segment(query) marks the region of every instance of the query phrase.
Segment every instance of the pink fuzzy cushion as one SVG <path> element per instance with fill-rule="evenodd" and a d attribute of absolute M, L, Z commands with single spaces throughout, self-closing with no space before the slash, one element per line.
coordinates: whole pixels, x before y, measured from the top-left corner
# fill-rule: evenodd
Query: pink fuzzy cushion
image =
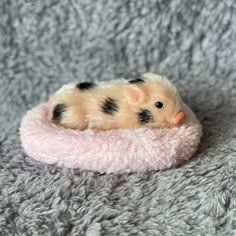
<path fill-rule="evenodd" d="M 87 170 L 91 170 L 102 173 L 113 173 L 136 172 L 165 169 L 175 166 L 184 161 L 189 159 L 195 152 L 199 144 L 201 135 L 201 126 L 192 111 L 186 106 L 187 119 L 185 123 L 179 127 L 171 129 L 148 129 L 144 128 L 136 129 L 120 129 L 103 132 L 103 131 L 86 130 L 82 131 L 66 129 L 58 127 L 47 120 L 48 109 L 47 104 L 41 104 L 28 112 L 23 119 L 20 129 L 21 140 L 23 147 L 28 155 L 37 160 L 49 164 L 53 164 L 70 168 L 77 168 Z"/>

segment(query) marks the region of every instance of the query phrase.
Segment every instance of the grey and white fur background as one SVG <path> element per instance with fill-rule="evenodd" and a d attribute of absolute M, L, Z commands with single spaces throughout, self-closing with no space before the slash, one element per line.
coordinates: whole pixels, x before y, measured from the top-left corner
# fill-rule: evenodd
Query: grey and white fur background
<path fill-rule="evenodd" d="M 71 235 L 81 236 L 116 235 L 168 235 L 172 236 L 195 235 L 236 235 L 236 3 L 232 0 L 219 1 L 215 0 L 172 0 L 168 1 L 160 0 L 139 1 L 131 0 L 79 0 L 0 0 L 0 170 L 0 235 L 6 236 L 11 235 L 29 236 L 46 235 L 58 236 Z M 77 81 L 109 80 L 119 77 L 136 77 L 147 71 L 167 74 L 171 80 L 175 82 L 185 100 L 196 113 L 203 126 L 204 134 L 198 152 L 192 160 L 175 169 L 160 172 L 142 173 L 118 176 L 112 175 L 101 175 L 92 172 L 62 169 L 38 163 L 25 155 L 20 143 L 18 130 L 22 117 L 28 109 L 47 100 L 48 96 L 66 82 Z"/>

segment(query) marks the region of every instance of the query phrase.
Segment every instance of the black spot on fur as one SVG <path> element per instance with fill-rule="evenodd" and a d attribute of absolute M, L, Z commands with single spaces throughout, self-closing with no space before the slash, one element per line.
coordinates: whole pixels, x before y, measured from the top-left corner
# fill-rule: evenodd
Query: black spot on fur
<path fill-rule="evenodd" d="M 54 108 L 52 116 L 52 120 L 57 123 L 60 123 L 62 119 L 63 115 L 64 111 L 65 113 L 66 108 L 65 104 L 57 104 Z"/>
<path fill-rule="evenodd" d="M 96 87 L 96 84 L 92 82 L 83 82 L 78 84 L 77 83 L 76 87 L 81 90 L 83 91 L 84 90 L 88 90 L 92 89 Z"/>
<path fill-rule="evenodd" d="M 106 98 L 101 107 L 102 112 L 106 114 L 112 115 L 119 110 L 119 107 L 117 101 L 114 99 L 109 97 L 107 98 Z"/>
<path fill-rule="evenodd" d="M 141 109 L 140 113 L 139 111 L 138 114 L 138 120 L 140 124 L 145 124 L 153 122 L 154 120 L 152 113 L 148 110 L 146 109 Z"/>
<path fill-rule="evenodd" d="M 142 79 L 140 78 L 139 78 L 131 80 L 130 79 L 129 83 L 134 84 L 141 84 L 146 82 Z"/>

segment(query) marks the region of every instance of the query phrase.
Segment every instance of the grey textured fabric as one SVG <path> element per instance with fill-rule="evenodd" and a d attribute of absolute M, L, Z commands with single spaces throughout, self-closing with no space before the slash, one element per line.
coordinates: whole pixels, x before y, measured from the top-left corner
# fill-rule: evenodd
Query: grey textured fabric
<path fill-rule="evenodd" d="M 236 235 L 236 67 L 236 5 L 234 0 L 217 1 L 211 0 L 200 1 L 196 0 L 145 1 L 81 0 L 43 0 L 37 1 L 17 0 L 0 0 L 0 7 L 0 146 L 0 235 L 53 235 L 146 235 Z M 198 153 L 192 160 L 176 169 L 166 171 L 116 176 L 112 175 L 101 175 L 90 172 L 72 171 L 48 166 L 38 163 L 25 155 L 20 144 L 18 130 L 22 117 L 26 111 L 39 103 L 47 100 L 49 94 L 66 82 L 75 81 L 109 80 L 119 77 L 137 76 L 147 71 L 167 74 L 178 86 L 185 100 L 193 109 L 202 123 L 204 135 Z"/>

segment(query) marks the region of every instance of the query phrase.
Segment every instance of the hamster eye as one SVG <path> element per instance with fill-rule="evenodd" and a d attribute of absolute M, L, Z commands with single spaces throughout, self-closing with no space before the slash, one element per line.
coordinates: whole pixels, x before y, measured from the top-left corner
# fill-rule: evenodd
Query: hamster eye
<path fill-rule="evenodd" d="M 159 107 L 159 109 L 163 107 L 163 103 L 161 102 L 156 102 L 155 105 L 158 109 Z"/>

